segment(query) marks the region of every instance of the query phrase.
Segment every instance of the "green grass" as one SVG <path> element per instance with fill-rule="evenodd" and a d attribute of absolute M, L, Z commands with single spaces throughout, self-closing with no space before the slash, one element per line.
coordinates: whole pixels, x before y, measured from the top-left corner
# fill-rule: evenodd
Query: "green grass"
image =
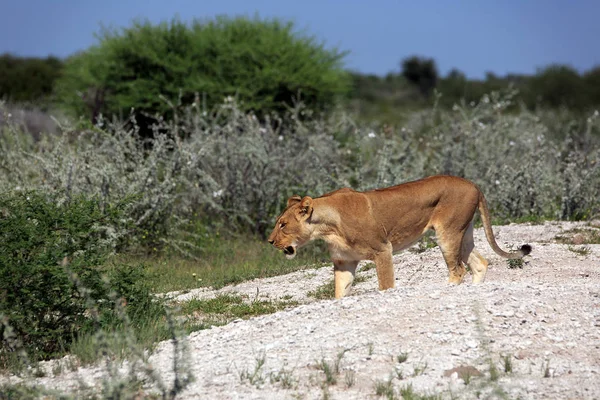
<path fill-rule="evenodd" d="M 266 356 L 264 352 L 257 356 L 255 361 L 255 365 L 252 371 L 246 370 L 240 372 L 240 381 L 243 382 L 246 380 L 251 384 L 258 387 L 264 382 L 265 378 L 262 371 L 262 367 L 264 366 L 266 360 Z"/>
<path fill-rule="evenodd" d="M 153 256 L 127 254 L 118 256 L 117 260 L 122 263 L 136 263 L 143 262 L 147 267 L 153 292 L 162 293 L 171 291 L 191 289 L 210 286 L 217 289 L 230 284 L 235 284 L 254 279 L 270 277 L 289 273 L 312 266 L 319 267 L 329 260 L 329 256 L 325 252 L 323 246 L 318 243 L 309 245 L 299 251 L 297 257 L 292 260 L 286 259 L 284 255 L 266 242 L 255 238 L 243 239 L 217 239 L 206 244 L 205 248 L 196 260 L 173 254 L 168 254 Z"/>
<path fill-rule="evenodd" d="M 403 400 L 441 400 L 442 397 L 439 395 L 424 395 L 415 393 L 413 388 L 411 384 L 405 386 L 400 389 L 400 395 Z"/>
<path fill-rule="evenodd" d="M 572 252 L 581 256 L 586 257 L 591 253 L 591 250 L 589 246 L 579 246 L 581 247 L 568 246 L 568 250 Z"/>
<path fill-rule="evenodd" d="M 157 314 L 145 320 L 142 325 L 138 324 L 134 332 L 122 324 L 109 331 L 105 330 L 91 334 L 84 334 L 77 338 L 71 349 L 71 354 L 75 355 L 81 364 L 88 365 L 98 360 L 102 352 L 107 352 L 117 359 L 125 359 L 144 349 L 151 349 L 157 342 L 170 338 L 169 323 L 165 316 Z M 226 324 L 238 318 L 246 319 L 255 316 L 272 313 L 299 304 L 290 300 L 273 301 L 263 300 L 246 301 L 238 294 L 224 294 L 210 299 L 195 299 L 178 304 L 178 310 L 174 315 L 180 319 L 180 328 L 186 333 Z M 132 346 L 133 342 L 137 346 Z"/>
<path fill-rule="evenodd" d="M 90 365 L 97 361 L 100 357 L 102 352 L 107 352 L 113 355 L 116 359 L 123 360 L 128 358 L 141 349 L 152 349 L 157 343 L 170 337 L 168 324 L 165 318 L 161 317 L 155 317 L 147 321 L 144 325 L 140 326 L 133 332 L 122 325 L 110 330 L 103 330 L 92 333 L 86 333 L 79 336 L 74 342 L 71 348 L 70 353 L 75 356 L 82 365 Z M 137 347 L 133 347 L 131 343 L 135 343 Z"/>
<path fill-rule="evenodd" d="M 360 268 L 360 272 L 364 272 L 375 269 L 376 268 L 376 264 L 373 262 L 369 262 L 365 264 Z"/>
<path fill-rule="evenodd" d="M 398 363 L 403 363 L 407 361 L 408 357 L 408 353 L 404 352 L 403 352 L 398 355 L 397 355 L 396 359 Z"/>
<path fill-rule="evenodd" d="M 44 388 L 36 386 L 29 386 L 25 384 L 20 383 L 18 384 L 0 384 L 0 400 L 20 399 L 47 398 L 61 398 L 57 392 L 44 389 Z"/>
<path fill-rule="evenodd" d="M 524 263 L 523 259 L 507 259 L 506 261 L 509 269 L 515 269 L 517 268 L 522 269 L 524 264 Z"/>
<path fill-rule="evenodd" d="M 266 242 L 255 239 L 246 240 L 217 238 L 211 242 L 212 246 L 206 246 L 199 260 L 193 260 L 170 254 L 156 255 L 120 254 L 102 268 L 107 272 L 123 264 L 131 265 L 142 264 L 146 273 L 140 277 L 153 293 L 161 293 L 207 286 L 218 288 L 256 278 L 261 278 L 289 273 L 311 265 L 318 266 L 328 258 L 318 244 L 301 250 L 296 260 L 288 260 Z M 141 350 L 152 349 L 155 344 L 170 337 L 169 324 L 163 309 L 159 307 L 145 307 L 141 312 L 131 316 L 128 321 L 119 321 L 95 332 L 85 331 L 75 338 L 69 353 L 77 357 L 77 364 L 88 365 L 97 361 L 103 351 L 118 359 L 124 359 Z M 221 295 L 209 300 L 193 300 L 175 305 L 179 308 L 170 310 L 179 321 L 179 328 L 186 333 L 228 323 L 233 320 L 271 313 L 298 304 L 289 298 L 276 301 L 260 300 L 248 301 L 237 295 Z M 15 359 L 10 370 L 19 370 L 21 362 Z M 166 304 L 170 309 L 175 304 Z"/>
<path fill-rule="evenodd" d="M 375 392 L 376 396 L 383 397 L 390 400 L 392 399 L 396 399 L 395 393 L 391 377 L 387 380 L 377 380 L 375 383 Z"/>
<path fill-rule="evenodd" d="M 210 299 L 193 299 L 180 305 L 182 315 L 190 316 L 195 323 L 191 326 L 203 328 L 213 325 L 222 325 L 239 318 L 243 319 L 265 314 L 269 314 L 289 307 L 299 305 L 296 301 L 287 300 L 283 301 L 256 300 L 249 302 L 245 301 L 240 295 L 234 294 L 223 294 Z"/>
<path fill-rule="evenodd" d="M 328 362 L 323 358 L 316 363 L 316 368 L 324 373 L 325 377 L 324 384 L 329 385 L 337 385 L 337 378 L 341 372 L 341 362 L 344 356 L 348 349 L 343 349 L 338 352 L 335 360 L 334 361 L 333 365 Z M 350 385 L 353 384 L 353 380 Z M 351 378 L 354 379 L 354 377 Z"/>
<path fill-rule="evenodd" d="M 332 279 L 320 286 L 318 286 L 315 290 L 307 292 L 307 296 L 312 297 L 318 300 L 331 299 L 335 297 L 335 286 L 334 279 Z"/>
<path fill-rule="evenodd" d="M 512 356 L 511 354 L 507 354 L 507 355 L 502 356 L 503 364 L 505 373 L 508 374 L 512 373 L 513 369 L 512 360 Z"/>

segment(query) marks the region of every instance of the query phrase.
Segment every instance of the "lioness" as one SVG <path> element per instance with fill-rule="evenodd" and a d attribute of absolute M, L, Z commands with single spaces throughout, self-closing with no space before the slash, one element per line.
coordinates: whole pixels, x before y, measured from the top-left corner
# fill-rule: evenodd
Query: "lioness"
<path fill-rule="evenodd" d="M 475 210 L 479 210 L 488 242 L 494 251 L 501 256 L 510 259 L 521 258 L 531 252 L 531 246 L 524 245 L 514 252 L 505 252 L 499 248 L 493 235 L 487 203 L 482 193 L 474 183 L 459 177 L 439 175 L 386 188 L 362 192 L 345 188 L 314 198 L 295 195 L 288 199 L 287 206 L 278 219 L 267 241 L 284 252 L 287 258 L 293 258 L 299 248 L 311 241 L 320 238 L 327 242 L 334 266 L 335 298 L 341 298 L 348 294 L 353 281 L 357 265 L 360 260 L 371 260 L 375 262 L 379 289 L 384 290 L 394 287 L 394 275 L 392 253 L 407 248 L 416 242 L 430 229 L 434 230 L 449 272 L 449 283 L 460 284 L 466 272 L 463 261 L 469 266 L 473 275 L 473 283 L 483 282 L 487 271 L 488 263 L 474 248 L 473 235 L 473 221 Z"/>

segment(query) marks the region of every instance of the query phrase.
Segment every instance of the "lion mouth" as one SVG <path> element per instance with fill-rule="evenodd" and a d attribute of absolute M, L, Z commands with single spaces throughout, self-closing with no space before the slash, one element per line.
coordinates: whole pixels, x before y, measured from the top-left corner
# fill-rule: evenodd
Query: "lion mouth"
<path fill-rule="evenodd" d="M 295 248 L 292 246 L 288 246 L 284 248 L 283 247 L 283 252 L 286 256 L 289 259 L 294 258 L 296 254 Z"/>

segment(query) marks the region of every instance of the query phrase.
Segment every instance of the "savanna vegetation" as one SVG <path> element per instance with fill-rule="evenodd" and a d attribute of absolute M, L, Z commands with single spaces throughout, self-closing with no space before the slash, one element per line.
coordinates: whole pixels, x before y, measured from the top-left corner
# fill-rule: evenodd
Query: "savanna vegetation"
<path fill-rule="evenodd" d="M 96 45 L 67 59 L 24 59 L 5 54 L 0 62 L 0 154 L 0 370 L 20 371 L 38 361 L 73 353 L 80 364 L 98 359 L 137 356 L 143 365 L 143 350 L 160 340 L 234 319 L 269 312 L 292 304 L 244 303 L 240 298 L 222 298 L 206 303 L 174 304 L 155 294 L 206 286 L 219 287 L 249 279 L 285 273 L 328 260 L 320 244 L 311 247 L 291 263 L 263 241 L 290 194 L 318 195 L 343 186 L 365 189 L 391 185 L 437 173 L 459 175 L 475 181 L 485 192 L 496 223 L 553 219 L 586 219 L 598 216 L 600 183 L 599 69 L 581 74 L 566 66 L 549 66 L 533 76 L 488 76 L 484 81 L 470 80 L 457 70 L 442 78 L 432 59 L 410 57 L 401 61 L 400 70 L 378 78 L 344 70 L 344 53 L 297 32 L 292 24 L 274 20 L 220 18 L 212 21 L 172 22 L 155 25 L 137 21 L 124 30 L 103 30 Z M 176 373 L 172 388 L 182 388 L 190 377 Z M 210 316 L 207 321 L 188 318 L 194 309 Z M 43 111 L 44 120 L 32 124 L 32 116 Z"/>

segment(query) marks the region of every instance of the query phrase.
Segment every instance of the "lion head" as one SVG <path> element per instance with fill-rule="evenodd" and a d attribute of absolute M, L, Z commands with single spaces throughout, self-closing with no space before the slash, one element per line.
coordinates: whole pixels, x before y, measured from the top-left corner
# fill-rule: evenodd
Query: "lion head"
<path fill-rule="evenodd" d="M 298 249 L 304 245 L 310 240 L 311 232 L 308 222 L 313 212 L 313 199 L 308 196 L 302 198 L 297 195 L 288 198 L 287 207 L 277 219 L 275 226 L 268 238 L 268 242 L 278 249 L 282 250 L 288 259 L 294 258 Z"/>

